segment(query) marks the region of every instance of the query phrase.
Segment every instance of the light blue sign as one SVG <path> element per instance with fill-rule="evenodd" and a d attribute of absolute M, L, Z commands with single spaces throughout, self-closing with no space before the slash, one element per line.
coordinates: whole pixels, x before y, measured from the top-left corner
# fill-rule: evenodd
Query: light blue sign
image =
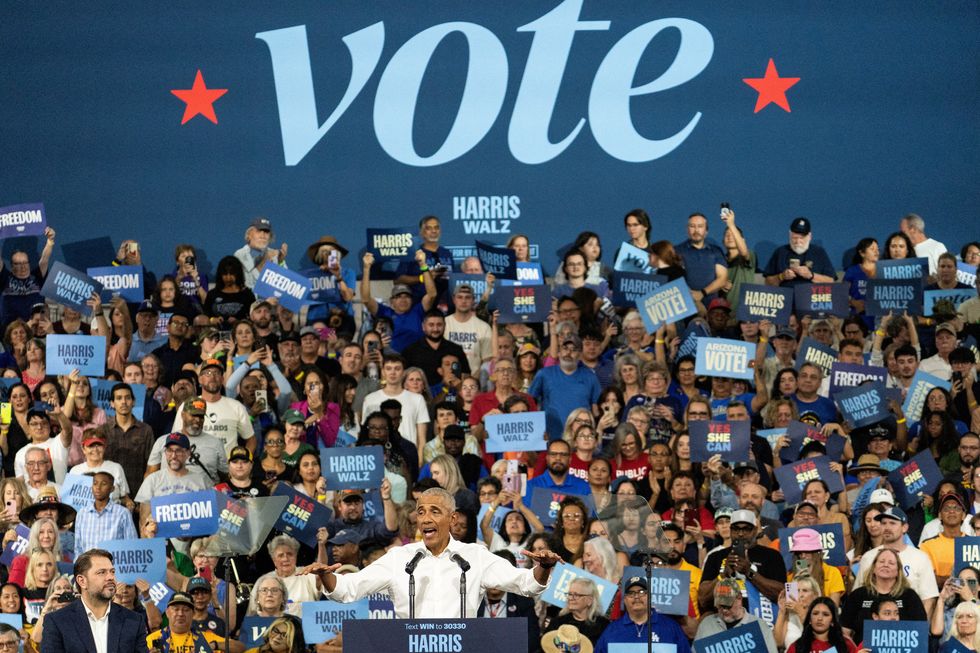
<path fill-rule="evenodd" d="M 61 487 L 60 500 L 65 504 L 69 505 L 77 511 L 92 506 L 94 502 L 93 492 L 92 494 L 93 477 L 80 474 L 74 474 L 68 473 L 65 477 Z"/>
<path fill-rule="evenodd" d="M 102 293 L 102 284 L 87 275 L 56 260 L 50 267 L 44 284 L 41 290 L 41 295 L 54 301 L 59 304 L 72 308 L 84 315 L 91 316 L 92 311 L 90 306 L 86 303 L 91 299 L 93 293 Z"/>
<path fill-rule="evenodd" d="M 877 653 L 905 653 L 918 650 L 927 650 L 929 643 L 929 624 L 925 621 L 914 621 L 904 619 L 900 621 L 865 620 L 863 633 L 864 639 L 862 648 L 866 648 Z"/>
<path fill-rule="evenodd" d="M 500 284 L 504 286 L 531 286 L 542 285 L 546 282 L 540 263 L 530 262 L 516 262 L 516 279 L 501 279 Z"/>
<path fill-rule="evenodd" d="M 688 615 L 691 583 L 690 571 L 684 570 L 677 570 L 661 567 L 652 568 L 650 593 L 653 604 L 658 612 L 665 614 L 684 616 Z M 629 566 L 624 568 L 620 586 L 622 593 L 625 599 L 625 585 L 631 578 L 639 576 L 646 580 L 646 572 L 643 567 L 635 566 Z"/>
<path fill-rule="evenodd" d="M 917 370 L 908 389 L 903 407 L 903 412 L 909 422 L 915 422 L 920 419 L 927 395 L 930 390 L 937 387 L 950 391 L 951 383 L 920 370 Z"/>
<path fill-rule="evenodd" d="M 646 327 L 648 333 L 654 334 L 662 324 L 668 324 L 679 321 L 698 312 L 685 280 L 681 277 L 669 283 L 662 285 L 638 300 L 636 305 Z"/>
<path fill-rule="evenodd" d="M 342 429 L 339 429 L 335 441 L 335 447 L 351 447 L 355 445 L 357 438 L 353 435 Z"/>
<path fill-rule="evenodd" d="M 58 375 L 68 375 L 76 368 L 83 376 L 100 377 L 105 374 L 106 354 L 106 338 L 102 336 L 70 335 L 51 334 L 46 337 L 45 357 L 47 374 Z"/>
<path fill-rule="evenodd" d="M 318 644 L 334 639 L 341 630 L 345 621 L 357 619 L 367 619 L 369 614 L 369 602 L 367 598 L 348 603 L 343 603 L 332 601 L 302 602 L 302 613 L 303 634 L 307 644 Z"/>
<path fill-rule="evenodd" d="M 548 445 L 545 437 L 546 425 L 545 413 L 540 411 L 520 413 L 487 415 L 485 419 L 485 426 L 487 435 L 486 446 L 486 452 L 491 453 L 526 451 L 544 451 Z"/>
<path fill-rule="evenodd" d="M 89 378 L 93 403 L 103 409 L 108 417 L 116 415 L 111 403 L 111 390 L 119 381 L 95 378 Z M 143 420 L 147 395 L 146 385 L 142 384 L 130 384 L 134 397 L 134 405 L 131 413 L 136 419 Z"/>
<path fill-rule="evenodd" d="M 336 286 L 338 282 L 332 272 L 326 271 L 319 268 L 301 270 L 300 273 L 308 279 L 310 283 L 310 293 L 308 298 L 310 302 L 329 304 L 333 304 L 342 303 L 342 298 L 339 291 Z"/>
<path fill-rule="evenodd" d="M 853 427 L 861 427 L 881 421 L 887 418 L 889 414 L 888 404 L 885 399 L 884 386 L 881 382 L 876 381 L 851 388 L 845 388 L 836 393 L 833 398 L 845 420 L 849 422 Z"/>
<path fill-rule="evenodd" d="M 975 288 L 976 280 L 976 273 L 977 267 L 961 261 L 957 263 L 957 281 Z"/>
<path fill-rule="evenodd" d="M 137 303 L 144 301 L 144 279 L 142 266 L 108 266 L 104 267 L 92 267 L 87 269 L 87 274 L 104 285 L 101 296 L 103 302 L 108 302 L 115 296 L 122 297 L 126 302 Z"/>
<path fill-rule="evenodd" d="M 614 271 L 619 272 L 626 272 L 643 273 L 649 275 L 655 273 L 656 269 L 651 266 L 649 262 L 649 255 L 646 251 L 624 241 L 620 246 L 614 265 Z"/>
<path fill-rule="evenodd" d="M 30 530 L 25 524 L 18 524 L 15 528 L 16 538 L 7 545 L 0 556 L 0 563 L 8 567 L 16 556 L 27 554 L 29 545 L 29 540 Z"/>
<path fill-rule="evenodd" d="M 754 370 L 748 366 L 755 355 L 756 344 L 741 341 L 721 338 L 699 338 L 697 342 L 696 365 L 696 374 L 703 376 L 734 378 L 750 380 L 754 377 Z"/>
<path fill-rule="evenodd" d="M 572 581 L 579 578 L 583 578 L 591 580 L 595 583 L 599 590 L 600 597 L 599 602 L 601 614 L 606 612 L 617 591 L 617 585 L 571 564 L 561 562 L 556 565 L 551 574 L 548 585 L 540 597 L 543 602 L 563 608 L 567 605 L 567 595 Z"/>
<path fill-rule="evenodd" d="M 17 237 L 34 235 L 39 236 L 43 235 L 46 227 L 46 218 L 43 203 L 24 203 L 0 208 L 0 240 Z"/>
<path fill-rule="evenodd" d="M 282 306 L 295 313 L 300 311 L 307 302 L 311 289 L 310 279 L 299 273 L 286 269 L 271 262 L 267 262 L 253 290 L 256 296 L 262 298 L 276 298 Z"/>
<path fill-rule="evenodd" d="M 162 612 L 164 612 L 170 599 L 174 595 L 174 590 L 168 586 L 165 582 L 158 582 L 152 584 L 148 592 L 155 606 Z"/>
<path fill-rule="evenodd" d="M 0 622 L 11 626 L 19 631 L 23 625 L 23 619 L 20 614 L 0 613 Z"/>
<path fill-rule="evenodd" d="M 504 517 L 513 510 L 499 505 L 491 517 L 490 528 L 495 533 L 504 522 Z M 477 525 L 481 524 L 484 517 L 489 509 L 490 503 L 481 504 L 480 510 L 477 516 Z M 484 541 L 482 528 L 477 528 L 477 539 L 482 542 Z"/>
<path fill-rule="evenodd" d="M 214 489 L 195 492 L 153 497 L 151 501 L 151 513 L 158 526 L 157 536 L 162 538 L 212 535 L 217 532 L 219 515 Z"/>
<path fill-rule="evenodd" d="M 128 584 L 134 584 L 141 579 L 153 584 L 159 582 L 165 582 L 167 565 L 166 542 L 163 538 L 157 537 L 148 539 L 111 540 L 101 543 L 101 547 L 113 554 L 116 580 Z"/>
<path fill-rule="evenodd" d="M 380 487 L 384 477 L 384 456 L 383 447 L 378 446 L 320 448 L 321 472 L 328 490 L 355 489 L 371 489 Z"/>
<path fill-rule="evenodd" d="M 766 439 L 772 449 L 774 449 L 780 437 L 783 437 L 787 435 L 787 428 L 783 427 L 784 428 L 776 428 L 759 430 L 755 433 L 759 436 Z"/>
<path fill-rule="evenodd" d="M 977 291 L 972 288 L 966 289 L 939 290 L 930 290 L 924 292 L 923 310 L 922 314 L 928 316 L 933 316 L 933 310 L 936 302 L 945 299 L 950 300 L 955 308 L 959 308 L 961 304 L 977 296 Z"/>

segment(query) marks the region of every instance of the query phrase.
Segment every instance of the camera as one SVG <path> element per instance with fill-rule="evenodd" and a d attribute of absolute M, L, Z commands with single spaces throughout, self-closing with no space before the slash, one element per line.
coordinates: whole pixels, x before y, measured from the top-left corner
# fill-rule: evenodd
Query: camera
<path fill-rule="evenodd" d="M 187 256 L 185 259 L 185 263 L 191 266 L 197 265 L 196 264 L 196 257 L 192 255 L 191 256 Z"/>
<path fill-rule="evenodd" d="M 75 600 L 76 596 L 73 592 L 67 591 L 60 594 L 57 598 L 57 603 L 68 603 Z"/>

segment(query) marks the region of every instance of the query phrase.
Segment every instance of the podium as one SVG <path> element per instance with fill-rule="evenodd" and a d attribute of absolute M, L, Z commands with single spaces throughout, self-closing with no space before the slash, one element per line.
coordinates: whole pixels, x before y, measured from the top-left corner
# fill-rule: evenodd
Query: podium
<path fill-rule="evenodd" d="M 468 619 L 416 619 L 350 620 L 343 623 L 343 653 L 363 653 L 369 651 L 396 651 L 408 653 L 526 653 L 528 649 L 527 623 L 525 619 L 472 618 Z"/>

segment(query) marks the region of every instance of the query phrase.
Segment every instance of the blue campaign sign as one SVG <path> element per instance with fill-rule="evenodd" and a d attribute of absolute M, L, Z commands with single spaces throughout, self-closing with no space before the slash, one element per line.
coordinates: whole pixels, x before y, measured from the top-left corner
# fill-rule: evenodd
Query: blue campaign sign
<path fill-rule="evenodd" d="M 849 313 L 849 283 L 819 283 L 817 284 L 801 284 L 794 287 L 794 311 L 799 318 L 808 315 L 818 317 L 831 316 L 846 317 Z"/>
<path fill-rule="evenodd" d="M 677 644 L 653 643 L 651 644 L 634 642 L 630 643 L 620 643 L 610 642 L 607 647 L 608 653 L 677 653 Z"/>
<path fill-rule="evenodd" d="M 112 399 L 111 394 L 112 387 L 118 383 L 117 381 L 90 377 L 89 381 L 91 388 L 93 402 L 105 411 L 107 416 L 111 417 L 116 414 L 111 404 Z M 139 420 L 143 420 L 145 405 L 147 398 L 147 390 L 145 384 L 128 384 L 130 385 L 134 395 L 133 415 Z"/>
<path fill-rule="evenodd" d="M 50 267 L 44 284 L 41 290 L 41 295 L 60 304 L 74 309 L 87 316 L 91 316 L 91 307 L 85 303 L 91 299 L 92 293 L 102 293 L 102 284 L 87 275 L 56 260 Z"/>
<path fill-rule="evenodd" d="M 960 261 L 957 264 L 957 281 L 972 287 L 975 287 L 977 274 L 977 266 L 976 266 Z"/>
<path fill-rule="evenodd" d="M 293 312 L 299 312 L 303 306 L 307 304 L 311 288 L 310 280 L 302 274 L 286 269 L 271 262 L 267 262 L 253 289 L 256 296 L 262 298 L 276 298 L 281 305 Z"/>
<path fill-rule="evenodd" d="M 929 266 L 928 259 L 924 258 L 918 258 L 879 260 L 876 264 L 876 274 L 878 279 L 893 280 L 920 280 L 925 279 L 928 275 Z"/>
<path fill-rule="evenodd" d="M 521 413 L 488 415 L 485 420 L 485 426 L 487 435 L 486 446 L 486 452 L 491 453 L 526 451 L 543 451 L 547 448 L 545 416 L 543 411 Z"/>
<path fill-rule="evenodd" d="M 736 316 L 739 321 L 756 322 L 767 320 L 776 325 L 788 325 L 792 314 L 793 308 L 794 293 L 792 289 L 775 286 L 744 284 L 740 286 Z"/>
<path fill-rule="evenodd" d="M 68 335 L 52 334 L 46 337 L 45 360 L 47 373 L 54 375 L 68 375 L 76 368 L 83 376 L 98 377 L 103 376 L 105 372 L 106 356 L 106 338 L 102 336 Z"/>
<path fill-rule="evenodd" d="M 920 419 L 927 395 L 930 390 L 937 387 L 950 391 L 951 383 L 920 370 L 917 370 L 908 389 L 903 407 L 903 413 L 910 422 L 914 422 Z"/>
<path fill-rule="evenodd" d="M 491 530 L 496 531 L 503 524 L 505 515 L 512 511 L 512 510 L 503 506 L 498 506 L 491 517 L 490 526 Z M 483 503 L 478 514 L 476 523 L 481 524 L 483 519 L 490 507 L 490 503 Z M 482 542 L 484 541 L 482 528 L 477 528 L 477 539 Z"/>
<path fill-rule="evenodd" d="M 759 430 L 755 431 L 758 436 L 764 438 L 769 444 L 770 448 L 774 449 L 779 439 L 780 438 L 787 435 L 787 428 L 783 427 L 784 428 L 776 428 Z"/>
<path fill-rule="evenodd" d="M 583 569 L 567 563 L 561 562 L 553 569 L 547 587 L 540 597 L 541 601 L 563 608 L 567 605 L 567 594 L 570 588 L 570 583 L 577 578 L 585 578 L 593 581 L 599 589 L 600 597 L 599 602 L 601 613 L 606 612 L 616 593 L 617 589 L 616 583 L 611 582 L 588 572 Z"/>
<path fill-rule="evenodd" d="M 302 621 L 304 638 L 307 644 L 318 644 L 334 639 L 341 630 L 346 621 L 358 619 L 367 619 L 369 614 L 368 598 L 348 603 L 342 603 L 334 601 L 307 601 L 302 603 Z"/>
<path fill-rule="evenodd" d="M 668 324 L 679 321 L 698 312 L 685 279 L 682 277 L 662 285 L 637 300 L 637 308 L 649 333 L 654 334 L 662 324 Z"/>
<path fill-rule="evenodd" d="M 420 247 L 416 227 L 402 227 L 396 226 L 385 228 L 367 228 L 366 233 L 366 248 L 375 258 L 376 262 L 397 261 L 404 259 L 413 259 L 415 251 Z"/>
<path fill-rule="evenodd" d="M 854 427 L 860 427 L 875 423 L 886 419 L 890 414 L 884 391 L 884 384 L 879 381 L 875 381 L 855 387 L 842 389 L 832 396 L 844 419 Z"/>
<path fill-rule="evenodd" d="M 653 604 L 659 613 L 681 616 L 689 615 L 690 593 L 690 572 L 686 570 L 676 570 L 664 567 L 653 567 L 651 577 L 651 590 Z M 626 584 L 630 578 L 637 576 L 646 578 L 646 572 L 644 568 L 639 566 L 628 566 L 624 568 L 619 588 L 624 596 Z"/>
<path fill-rule="evenodd" d="M 907 510 L 919 503 L 924 495 L 931 494 L 944 476 L 928 448 L 888 474 L 888 480 L 895 492 L 895 496 L 903 508 Z"/>
<path fill-rule="evenodd" d="M 278 617 L 264 617 L 256 615 L 249 615 L 244 617 L 241 626 L 238 639 L 245 645 L 246 650 L 258 647 L 264 644 L 264 635 L 273 622 Z"/>
<path fill-rule="evenodd" d="M 477 256 L 482 264 L 485 273 L 491 273 L 500 279 L 516 279 L 517 271 L 516 254 L 513 249 L 505 247 L 499 247 L 483 241 L 477 240 L 476 245 Z"/>
<path fill-rule="evenodd" d="M 158 537 L 147 539 L 113 540 L 104 542 L 100 546 L 113 554 L 116 577 L 117 581 L 129 584 L 135 584 L 137 580 L 145 580 L 152 584 L 158 582 L 165 582 L 167 565 L 166 540 Z"/>
<path fill-rule="evenodd" d="M 218 510 L 215 489 L 195 492 L 153 497 L 151 501 L 151 513 L 158 526 L 157 536 L 162 538 L 212 535 L 218 531 Z"/>
<path fill-rule="evenodd" d="M 450 273 L 449 278 L 449 291 L 451 296 L 454 293 L 457 286 L 464 284 L 471 286 L 474 292 L 475 299 L 478 301 L 487 289 L 486 275 L 480 274 Z"/>
<path fill-rule="evenodd" d="M 696 365 L 696 374 L 702 376 L 733 378 L 751 380 L 754 376 L 754 370 L 749 367 L 749 362 L 754 358 L 756 351 L 756 344 L 742 341 L 720 338 L 699 338 L 697 342 Z"/>
<path fill-rule="evenodd" d="M 803 363 L 808 362 L 815 364 L 823 371 L 824 376 L 829 375 L 832 369 L 832 365 L 837 359 L 838 352 L 832 347 L 823 344 L 809 337 L 805 337 L 800 344 L 796 359 L 795 367 L 798 371 Z"/>
<path fill-rule="evenodd" d="M 339 429 L 335 441 L 335 447 L 351 447 L 355 445 L 357 438 L 353 435 L 342 429 Z"/>
<path fill-rule="evenodd" d="M 343 647 L 345 651 L 373 652 L 438 653 L 442 651 L 464 652 L 477 651 L 484 653 L 516 653 L 528 649 L 528 632 L 526 619 L 457 618 L 453 619 L 384 619 L 352 620 L 345 622 L 343 630 Z"/>
<path fill-rule="evenodd" d="M 935 290 L 924 291 L 924 297 L 922 315 L 933 316 L 934 307 L 937 302 L 943 300 L 949 300 L 952 304 L 954 308 L 958 309 L 960 305 L 972 298 L 977 296 L 977 291 L 972 288 L 967 289 Z"/>
<path fill-rule="evenodd" d="M 923 308 L 923 287 L 922 278 L 916 279 L 886 279 L 877 278 L 868 280 L 866 287 L 865 304 L 865 314 L 873 316 L 885 316 L 891 313 L 897 314 L 906 313 L 910 315 L 921 315 Z"/>
<path fill-rule="evenodd" d="M 704 320 L 700 318 L 691 320 L 680 337 L 680 343 L 676 358 L 690 355 L 692 356 L 696 355 L 697 348 L 697 344 L 700 338 L 709 337 L 710 332 Z"/>
<path fill-rule="evenodd" d="M 42 236 L 47 225 L 44 207 L 43 203 L 26 203 L 2 207 L 0 207 L 0 240 L 23 236 Z"/>
<path fill-rule="evenodd" d="M 831 566 L 845 566 L 849 564 L 844 544 L 843 527 L 839 522 L 831 524 L 819 524 L 805 527 L 816 531 L 820 535 L 822 545 L 824 562 Z M 804 527 L 780 528 L 778 534 L 780 545 L 780 551 L 787 569 L 791 570 L 793 566 L 793 561 L 789 538 L 793 534 Z"/>
<path fill-rule="evenodd" d="M 320 448 L 322 474 L 328 490 L 355 489 L 368 489 L 379 488 L 384 478 L 384 453 L 382 445 L 373 446 Z"/>
<path fill-rule="evenodd" d="M 650 265 L 648 252 L 624 241 L 620 245 L 614 265 L 614 271 L 619 272 L 628 272 L 641 273 L 649 275 L 655 273 L 657 270 Z"/>
<path fill-rule="evenodd" d="M 692 645 L 693 653 L 714 653 L 721 650 L 727 653 L 755 653 L 767 650 L 767 643 L 763 636 L 759 621 L 752 621 L 717 634 L 695 640 Z"/>
<path fill-rule="evenodd" d="M 899 621 L 871 620 L 864 620 L 864 627 L 863 631 L 864 639 L 862 648 L 866 648 L 877 653 L 905 653 L 918 650 L 927 650 L 929 646 L 929 625 L 927 621 L 913 621 L 904 619 Z"/>
<path fill-rule="evenodd" d="M 980 568 L 980 536 L 961 536 L 954 539 L 954 558 L 953 573 L 956 574 L 965 567 L 971 567 Z"/>
<path fill-rule="evenodd" d="M 722 455 L 722 460 L 730 463 L 748 461 L 749 457 L 750 433 L 751 426 L 749 421 L 716 421 L 696 420 L 689 423 L 690 443 L 690 458 L 692 462 L 707 462 L 713 455 Z"/>
<path fill-rule="evenodd" d="M 142 266 L 109 266 L 105 267 L 89 267 L 86 274 L 103 284 L 101 298 L 104 303 L 109 301 L 115 296 L 121 297 L 128 303 L 138 303 L 144 301 L 144 279 Z"/>
<path fill-rule="evenodd" d="M 500 286 L 495 289 L 493 295 L 494 307 L 501 312 L 498 319 L 499 324 L 520 323 L 541 323 L 546 321 L 552 307 L 552 302 L 549 287 L 542 285 L 534 286 Z"/>
<path fill-rule="evenodd" d="M 822 479 L 827 483 L 832 494 L 842 491 L 844 487 L 840 475 L 832 472 L 830 468 L 830 458 L 824 455 L 788 463 L 774 469 L 774 473 L 781 489 L 784 493 L 786 506 L 792 506 L 802 501 L 802 491 L 806 484 L 812 480 Z"/>
<path fill-rule="evenodd" d="M 299 272 L 308 279 L 310 284 L 310 292 L 308 298 L 310 302 L 322 304 L 336 304 L 344 302 L 337 286 L 337 281 L 332 272 L 326 271 L 319 268 L 309 268 Z"/>
<path fill-rule="evenodd" d="M 16 538 L 5 546 L 2 554 L 0 554 L 0 563 L 8 567 L 16 556 L 28 553 L 30 530 L 25 524 L 17 524 L 15 529 Z"/>
<path fill-rule="evenodd" d="M 170 599 L 174 593 L 173 589 L 168 586 L 165 582 L 158 582 L 153 584 L 152 584 L 148 592 L 153 602 L 160 611 L 164 612 Z"/>
<path fill-rule="evenodd" d="M 94 499 L 92 492 L 93 477 L 80 474 L 72 474 L 70 473 L 65 475 L 60 492 L 60 500 L 78 511 L 93 505 Z"/>
<path fill-rule="evenodd" d="M 545 282 L 545 276 L 540 263 L 532 262 L 516 262 L 516 279 L 501 279 L 499 283 L 503 286 L 528 286 L 543 285 Z"/>
<path fill-rule="evenodd" d="M 635 307 L 638 299 L 650 293 L 667 282 L 667 277 L 663 275 L 638 272 L 620 271 L 612 274 L 612 301 L 615 306 L 628 308 Z"/>
<path fill-rule="evenodd" d="M 218 533 L 233 541 L 238 538 L 248 516 L 248 505 L 242 500 L 237 499 L 223 492 L 216 492 L 216 503 L 219 515 L 218 524 Z"/>
<path fill-rule="evenodd" d="M 316 533 L 320 527 L 325 527 L 331 517 L 330 511 L 323 505 L 306 495 L 298 492 L 284 483 L 278 483 L 272 495 L 286 496 L 289 500 L 276 522 L 273 528 L 293 537 L 303 543 L 315 548 L 317 544 Z"/>
<path fill-rule="evenodd" d="M 887 378 L 887 370 L 882 367 L 857 364 L 845 363 L 834 361 L 831 366 L 829 385 L 829 390 L 831 397 L 843 389 L 855 387 L 868 380 L 885 383 Z"/>
<path fill-rule="evenodd" d="M 19 631 L 23 625 L 23 618 L 21 614 L 0 613 L 0 623 L 9 625 Z"/>
<path fill-rule="evenodd" d="M 825 445 L 828 457 L 832 460 L 840 460 L 847 440 L 838 434 L 824 435 L 821 430 L 805 423 L 794 420 L 789 423 L 785 433 L 791 443 L 780 451 L 780 458 L 784 464 L 797 460 L 803 447 L 811 441 L 816 441 Z"/>
<path fill-rule="evenodd" d="M 543 525 L 547 528 L 553 527 L 560 508 L 560 503 L 565 497 L 574 496 L 580 499 L 585 503 L 587 510 L 587 518 L 595 512 L 594 500 L 591 495 L 579 495 L 572 493 L 567 493 L 556 489 L 536 487 L 532 489 L 530 501 L 524 501 L 540 519 Z"/>
<path fill-rule="evenodd" d="M 395 616 L 393 602 L 388 592 L 380 592 L 371 594 L 366 597 L 369 603 L 369 619 L 394 619 Z"/>

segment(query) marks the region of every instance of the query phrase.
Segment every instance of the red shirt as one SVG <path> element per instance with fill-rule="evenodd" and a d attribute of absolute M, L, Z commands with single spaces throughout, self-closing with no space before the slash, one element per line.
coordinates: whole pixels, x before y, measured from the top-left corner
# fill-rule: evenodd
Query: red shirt
<path fill-rule="evenodd" d="M 611 461 L 613 467 L 612 480 L 625 476 L 635 481 L 638 481 L 646 477 L 650 469 L 649 458 L 646 456 L 640 456 L 633 460 L 620 459 Z"/>
<path fill-rule="evenodd" d="M 569 472 L 570 475 L 579 478 L 588 482 L 588 470 L 592 461 L 585 461 L 578 457 L 577 453 L 573 451 L 571 457 Z"/>

